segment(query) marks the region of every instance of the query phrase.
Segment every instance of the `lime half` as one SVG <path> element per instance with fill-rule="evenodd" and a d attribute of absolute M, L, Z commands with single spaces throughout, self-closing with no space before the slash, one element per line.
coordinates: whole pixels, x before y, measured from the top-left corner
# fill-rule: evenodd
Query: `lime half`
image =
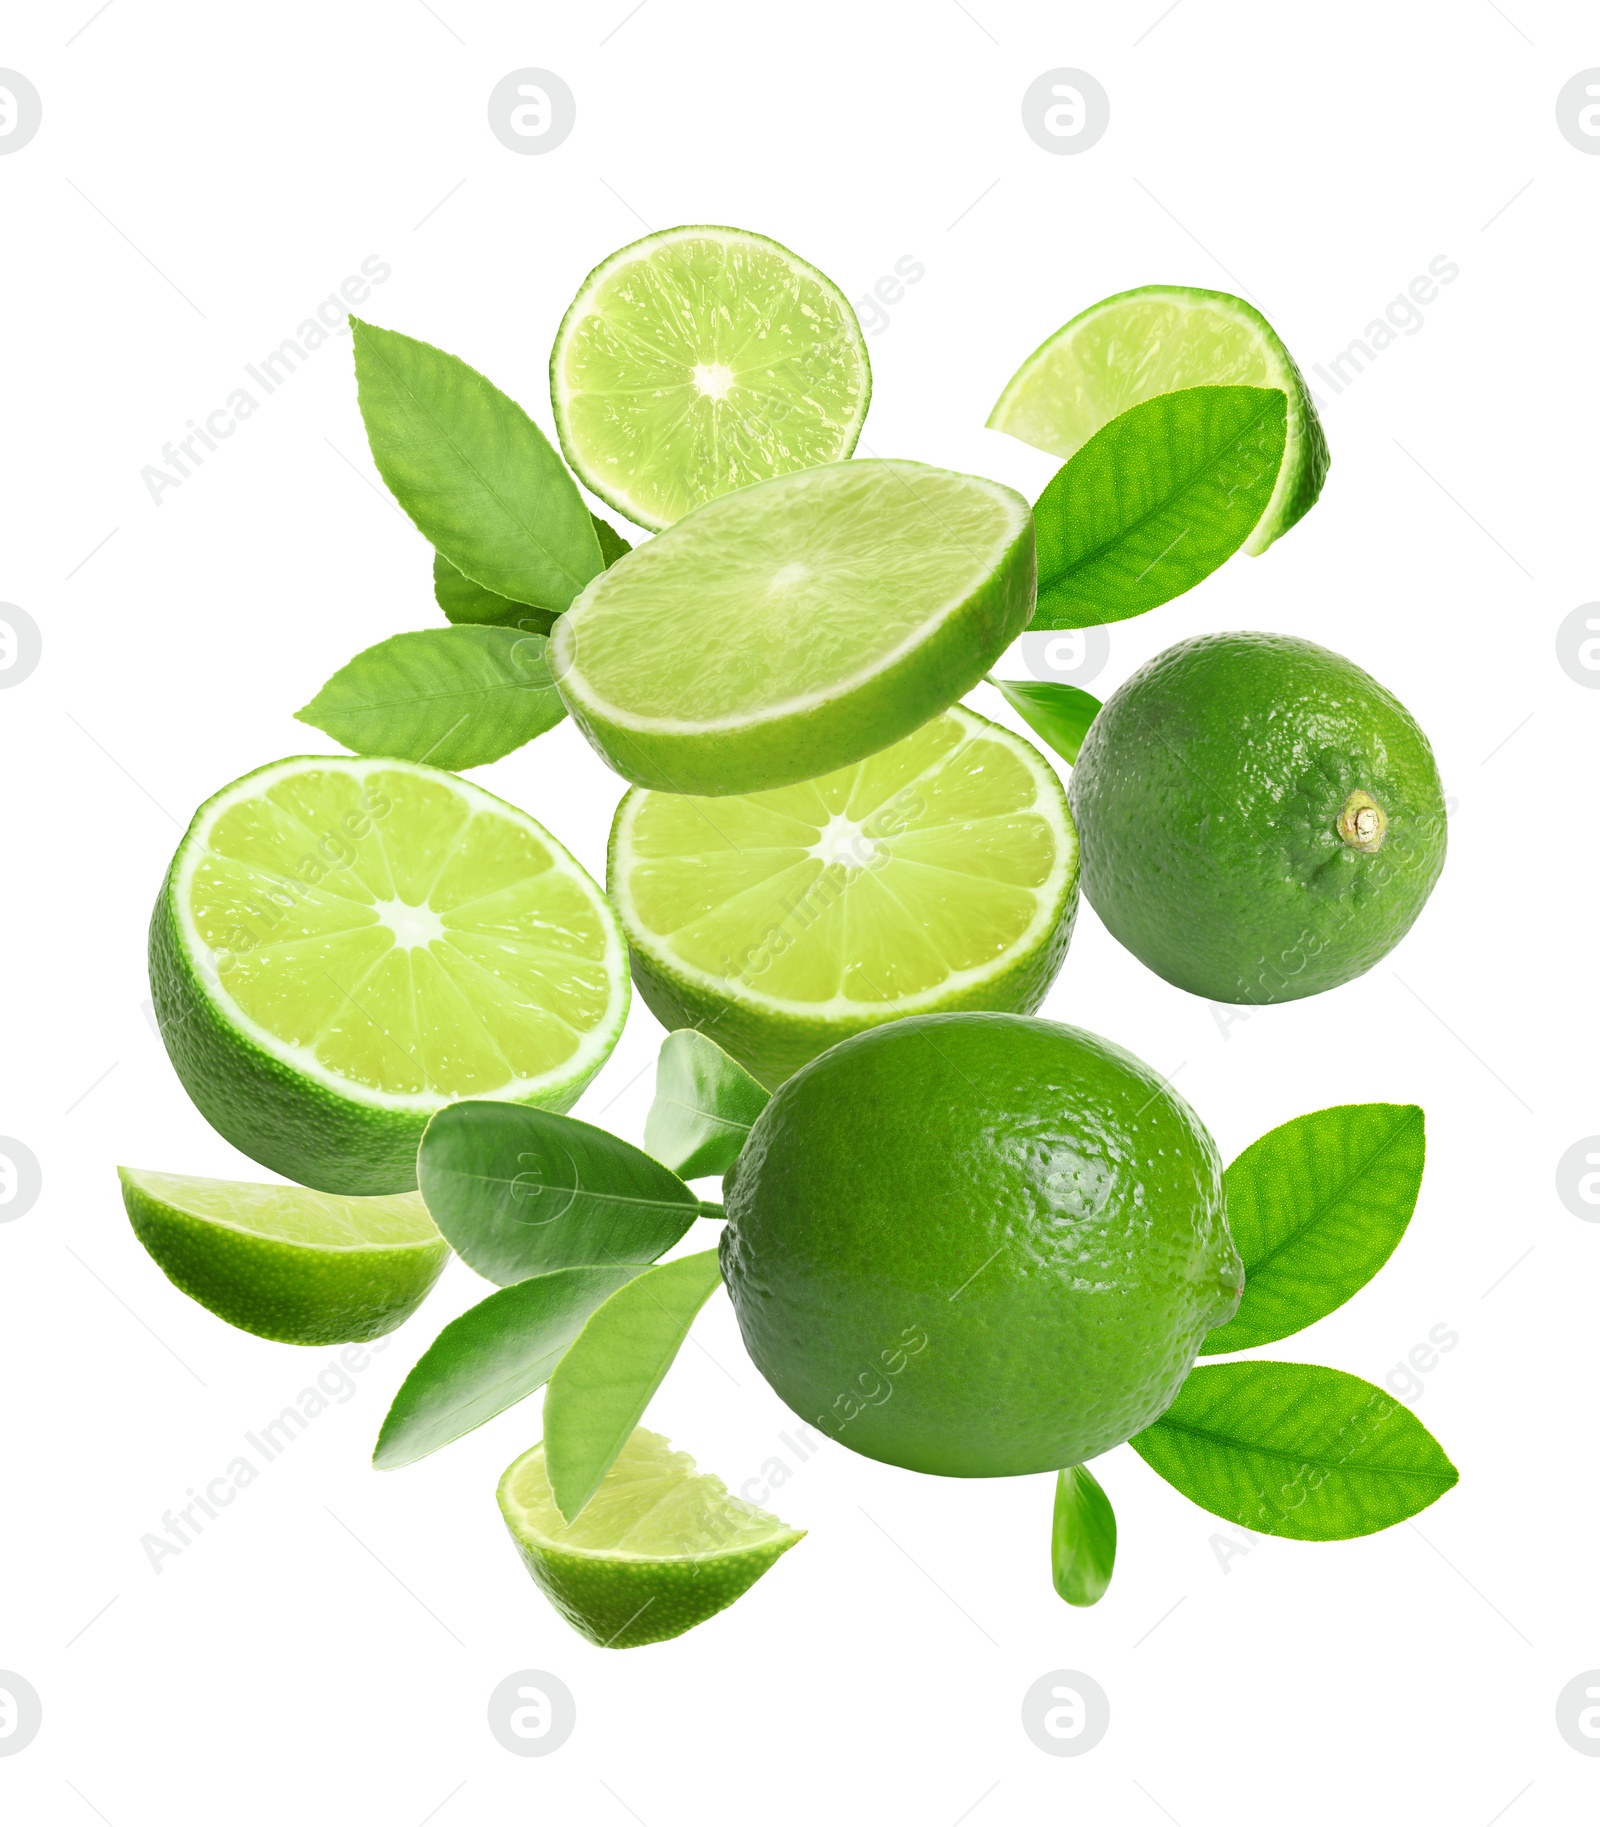
<path fill-rule="evenodd" d="M 653 1431 L 636 1429 L 598 1490 L 572 1524 L 565 1521 L 556 1505 L 546 1472 L 541 1444 L 509 1466 L 497 1490 L 501 1511 L 526 1567 L 564 1618 L 581 1634 L 604 1647 L 629 1648 L 678 1636 L 734 1603 L 804 1534 L 729 1494 L 720 1478 L 695 1472 L 693 1460 Z"/>
<path fill-rule="evenodd" d="M 694 225 L 659 232 L 615 252 L 588 276 L 561 324 L 551 356 L 551 398 L 560 442 L 573 469 L 595 494 L 642 526 L 658 531 L 711 498 L 756 481 L 849 457 L 856 444 L 871 394 L 867 351 L 857 319 L 841 291 L 819 271 L 768 237 L 733 228 Z"/>
<path fill-rule="evenodd" d="M 1104 299 L 1080 314 L 1038 347 L 1006 385 L 986 424 L 1065 460 L 1112 418 L 1155 395 L 1194 386 L 1231 384 L 1281 388 L 1288 398 L 1287 440 L 1277 487 L 1244 549 L 1258 555 L 1308 511 L 1320 493 L 1330 463 L 1325 435 L 1299 368 L 1260 311 L 1234 295 L 1185 287 L 1145 286 Z"/>
<path fill-rule="evenodd" d="M 1031 510 L 1019 494 L 989 480 L 903 461 L 863 460 L 818 468 L 760 483 L 709 503 L 594 578 L 556 624 L 547 659 L 574 719 L 610 765 L 635 783 L 671 792 L 717 795 L 751 792 L 813 778 L 884 748 L 939 713 L 972 687 L 1032 616 L 1036 588 Z"/>
<path fill-rule="evenodd" d="M 849 1034 L 912 1014 L 963 1008 L 1031 1013 L 1040 1004 L 1067 951 L 1077 904 L 1078 845 L 1062 784 L 1040 754 L 1022 739 L 958 706 L 870 759 L 814 781 L 754 796 L 704 799 L 633 790 L 618 808 L 610 846 L 608 885 L 628 935 L 636 984 L 649 1007 L 668 1028 L 699 1027 L 770 1087 Z"/>
<path fill-rule="evenodd" d="M 215 1180 L 119 1168 L 124 1201 L 135 1235 L 174 1285 L 230 1324 L 268 1339 L 305 1346 L 369 1340 L 391 1331 L 409 1317 L 433 1286 L 450 1252 L 417 1193 L 353 1199 L 294 1187 Z"/>
<path fill-rule="evenodd" d="M 431 1113 L 457 1098 L 491 1098 L 568 1109 L 606 1058 L 620 1033 L 628 1001 L 625 944 L 610 905 L 574 859 L 529 816 L 456 776 L 415 763 L 346 757 L 302 757 L 276 762 L 231 784 L 200 809 L 174 857 L 151 920 L 150 963 L 154 1001 L 166 1047 L 189 1094 L 209 1121 L 236 1146 L 277 1173 L 333 1193 L 378 1194 L 414 1189 L 417 1143 Z"/>

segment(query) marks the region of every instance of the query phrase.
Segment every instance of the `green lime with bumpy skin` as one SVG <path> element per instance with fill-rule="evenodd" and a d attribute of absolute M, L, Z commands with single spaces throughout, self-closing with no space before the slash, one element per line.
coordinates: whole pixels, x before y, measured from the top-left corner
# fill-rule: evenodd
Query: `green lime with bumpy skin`
<path fill-rule="evenodd" d="M 748 1351 L 778 1394 L 803 1420 L 864 1455 L 928 1474 L 990 1476 L 1044 1472 L 1085 1462 L 1149 1426 L 1176 1396 L 1206 1334 L 1236 1311 L 1244 1275 L 1225 1222 L 1220 1158 L 1204 1126 L 1158 1074 L 1118 1047 L 1082 1030 L 1029 1016 L 963 1013 L 905 1019 L 843 1041 L 786 1081 L 760 1115 L 727 1182 L 722 1268 Z"/>
<path fill-rule="evenodd" d="M 636 1428 L 597 1491 L 571 1524 L 561 1515 L 550 1486 L 541 1444 L 523 1455 L 504 1472 L 498 1491 L 500 1510 L 527 1570 L 571 1627 L 602 1647 L 627 1648 L 673 1638 L 704 1622 L 742 1596 L 805 1533 L 728 1493 L 720 1478 L 695 1472 L 693 1459 L 650 1430 Z"/>
<path fill-rule="evenodd" d="M 897 460 L 861 460 L 786 475 L 716 498 L 619 560 L 590 583 L 555 625 L 547 662 L 573 718 L 606 762 L 634 783 L 665 792 L 710 796 L 759 792 L 828 774 L 908 735 L 969 691 L 1033 615 L 1036 581 L 1032 511 L 1016 492 L 982 478 Z"/>
<path fill-rule="evenodd" d="M 237 780 L 201 807 L 176 853 L 152 914 L 149 948 L 153 1002 L 170 1059 L 199 1110 L 236 1147 L 284 1177 L 330 1192 L 372 1196 L 415 1189 L 417 1144 L 432 1113 L 457 1099 L 481 1097 L 567 1110 L 610 1054 L 627 1014 L 626 945 L 609 903 L 575 860 L 533 818 L 455 775 L 414 762 L 331 756 L 284 759 Z"/>
<path fill-rule="evenodd" d="M 1150 661 L 1111 697 L 1090 724 L 1068 790 L 1082 842 L 1084 893 L 1113 935 L 1166 981 L 1216 1002 L 1274 1004 L 1326 991 L 1367 971 L 1393 948 L 1412 926 L 1443 868 L 1447 811 L 1428 739 L 1402 704 L 1353 662 L 1307 641 L 1260 633 L 1226 633 L 1181 642 Z"/>
<path fill-rule="evenodd" d="M 969 1007 L 1031 1013 L 1041 1003 L 1067 952 L 1077 905 L 1077 845 L 1064 790 L 1042 754 L 1009 731 L 957 706 L 875 756 L 813 781 L 756 795 L 704 799 L 633 789 L 621 803 L 612 830 L 607 883 L 628 937 L 635 983 L 666 1028 L 701 1028 L 770 1088 L 847 1035 L 911 1014 Z"/>
<path fill-rule="evenodd" d="M 411 1315 L 434 1285 L 450 1252 L 417 1193 L 367 1198 L 340 1197 L 299 1187 L 226 1181 L 119 1168 L 125 1207 L 139 1241 L 175 1286 L 230 1324 L 264 1338 L 306 1346 L 372 1339 L 392 1331 Z"/>

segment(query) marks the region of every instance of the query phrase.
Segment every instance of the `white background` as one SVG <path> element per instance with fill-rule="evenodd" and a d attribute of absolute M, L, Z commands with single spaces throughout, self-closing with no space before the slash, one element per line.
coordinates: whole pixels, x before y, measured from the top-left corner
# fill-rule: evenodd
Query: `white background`
<path fill-rule="evenodd" d="M 1565 1823 L 1594 1817 L 1600 1769 L 1556 1733 L 1556 1693 L 1600 1658 L 1594 1567 L 1594 1342 L 1600 1235 L 1556 1198 L 1557 1158 L 1600 1125 L 1594 1070 L 1595 731 L 1600 699 L 1557 666 L 1556 628 L 1597 586 L 1594 326 L 1599 168 L 1556 131 L 1557 90 L 1600 58 L 1600 20 L 1574 0 L 1283 7 L 1280 0 L 1037 6 L 997 0 L 560 6 L 452 0 L 275 7 L 80 1 L 8 8 L 0 56 L 40 90 L 43 130 L 1 166 L 1 594 L 39 622 L 43 663 L 0 701 L 6 844 L 0 1126 L 40 1157 L 44 1194 L 0 1239 L 0 1661 L 43 1695 L 40 1737 L 0 1767 L 0 1813 L 15 1823 L 254 1821 L 804 1821 L 1217 1823 L 1256 1819 Z M 1069 1611 L 1048 1583 L 1049 1480 L 929 1481 L 827 1447 L 802 1466 L 778 1439 L 793 1421 L 748 1363 L 720 1294 L 651 1409 L 651 1420 L 737 1488 L 777 1453 L 794 1471 L 770 1504 L 811 1535 L 734 1609 L 678 1642 L 619 1654 L 580 1641 L 526 1580 L 494 1508 L 496 1476 L 540 1431 L 532 1403 L 409 1470 L 377 1475 L 366 1460 L 389 1395 L 442 1322 L 485 1290 L 461 1264 L 336 1405 L 158 1575 L 140 1542 L 333 1359 L 233 1332 L 171 1289 L 126 1226 L 113 1164 L 263 1178 L 189 1107 L 146 1016 L 145 920 L 166 862 L 194 806 L 250 767 L 324 743 L 289 715 L 351 653 L 400 628 L 435 625 L 425 543 L 383 496 L 363 443 L 345 334 L 333 339 L 185 484 L 154 506 L 139 474 L 372 253 L 393 266 L 366 314 L 463 354 L 550 425 L 545 362 L 563 308 L 594 263 L 650 226 L 743 224 L 789 243 L 859 298 L 905 254 L 927 267 L 870 343 L 877 384 L 862 449 L 984 472 L 1036 494 L 1053 462 L 982 427 L 1003 380 L 1044 336 L 1098 296 L 1151 280 L 1250 290 L 1304 364 L 1328 362 L 1441 254 L 1461 275 L 1324 413 L 1335 462 L 1321 505 L 1279 545 L 1113 634 L 1101 695 L 1166 644 L 1217 627 L 1280 630 L 1329 644 L 1377 674 L 1429 730 L 1455 807 L 1446 874 L 1411 937 L 1362 981 L 1234 1023 L 1152 977 L 1085 912 L 1046 1012 L 1106 1033 L 1175 1077 L 1228 1156 L 1294 1113 L 1343 1100 L 1417 1100 L 1428 1110 L 1429 1164 L 1416 1220 L 1387 1270 L 1344 1310 L 1278 1349 L 1379 1380 L 1438 1324 L 1460 1335 L 1413 1403 L 1461 1468 L 1460 1486 L 1412 1525 L 1341 1546 L 1261 1541 L 1246 1554 L 1124 1447 L 1098 1464 L 1122 1526 L 1116 1582 L 1095 1611 Z M 597 875 L 618 785 L 568 725 L 476 777 L 546 822 Z M 555 1672 L 577 1696 L 577 1731 L 555 1755 L 516 1759 L 486 1729 L 490 1689 L 525 1667 Z M 557 70 L 577 95 L 577 130 L 546 156 L 515 156 L 487 130 L 491 86 L 526 64 Z M 1023 89 L 1061 64 L 1093 71 L 1111 96 L 1111 130 L 1090 152 L 1053 157 L 1022 131 Z M 1110 1695 L 1111 1730 L 1090 1754 L 1049 1758 L 1020 1729 L 1023 1691 L 1056 1668 L 1088 1671 Z M 659 1028 L 639 1006 L 579 1114 L 639 1136 Z"/>

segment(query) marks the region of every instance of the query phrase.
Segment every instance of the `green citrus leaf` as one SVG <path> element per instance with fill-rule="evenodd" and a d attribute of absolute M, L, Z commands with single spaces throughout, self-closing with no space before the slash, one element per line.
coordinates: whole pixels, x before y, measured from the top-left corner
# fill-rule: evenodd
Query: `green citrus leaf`
<path fill-rule="evenodd" d="M 649 1153 L 686 1179 L 730 1172 L 752 1126 L 772 1095 L 736 1061 L 701 1032 L 685 1028 L 668 1035 L 658 1054 L 655 1096 L 645 1123 L 644 1144 Z"/>
<path fill-rule="evenodd" d="M 680 1179 L 641 1150 L 581 1121 L 530 1106 L 471 1099 L 448 1106 L 430 1119 L 419 1150 L 418 1184 L 433 1221 L 458 1254 L 482 1276 L 506 1286 L 559 1267 L 651 1263 L 686 1233 L 699 1211 L 698 1201 Z"/>
<path fill-rule="evenodd" d="M 991 676 L 989 680 L 1042 740 L 1070 764 L 1074 765 L 1090 724 L 1101 708 L 1101 701 L 1082 689 L 1063 683 L 1004 680 Z"/>
<path fill-rule="evenodd" d="M 544 1404 L 545 1458 L 552 1491 L 563 1516 L 571 1522 L 594 1494 L 641 1419 L 650 1400 L 674 1360 L 698 1312 L 721 1282 L 717 1250 L 710 1250 L 654 1266 L 617 1291 L 593 1314 L 553 1374 Z"/>
<path fill-rule="evenodd" d="M 435 551 L 433 562 L 433 580 L 435 600 L 450 623 L 509 627 L 547 635 L 557 619 L 556 612 L 509 600 L 466 577 L 442 553 Z"/>
<path fill-rule="evenodd" d="M 1058 1475 L 1052 1527 L 1052 1575 L 1056 1593 L 1068 1604 L 1082 1608 L 1097 1603 L 1110 1585 L 1116 1552 L 1116 1520 L 1108 1497 L 1086 1466 L 1063 1469 Z"/>
<path fill-rule="evenodd" d="M 620 534 L 606 521 L 599 516 L 590 514 L 605 567 L 609 568 L 632 549 L 629 541 Z"/>
<path fill-rule="evenodd" d="M 1195 586 L 1231 556 L 1248 538 L 1273 495 L 1285 445 L 1288 400 L 1280 388 L 1195 387 L 1158 395 L 1131 408 L 1102 427 L 1064 464 L 1042 493 L 1034 510 L 1038 556 L 1038 599 L 1032 629 L 1074 628 L 1111 622 L 1144 613 Z"/>
<path fill-rule="evenodd" d="M 567 713 L 546 666 L 544 636 L 508 628 L 463 626 L 404 632 L 363 651 L 331 677 L 308 705 L 295 713 L 297 719 L 322 730 L 357 754 L 397 757 L 458 771 L 497 760 L 555 725 Z"/>
<path fill-rule="evenodd" d="M 1457 1483 L 1458 1473 L 1428 1429 L 1386 1391 L 1348 1373 L 1321 1366 L 1253 1360 L 1195 1369 L 1164 1416 L 1129 1442 L 1156 1472 L 1203 1509 L 1252 1530 L 1307 1541 L 1341 1540 L 1376 1532 L 1420 1512 Z"/>
<path fill-rule="evenodd" d="M 386 1414 L 372 1458 L 376 1467 L 389 1470 L 417 1461 L 494 1417 L 544 1384 L 592 1312 L 629 1279 L 642 1271 L 642 1265 L 627 1264 L 617 1267 L 571 1267 L 537 1275 L 493 1293 L 446 1326 L 408 1374 Z"/>
<path fill-rule="evenodd" d="M 1303 1115 L 1259 1137 L 1225 1170 L 1226 1219 L 1247 1271 L 1244 1294 L 1235 1316 L 1204 1339 L 1202 1356 L 1242 1350 L 1290 1336 L 1339 1307 L 1375 1275 L 1401 1240 L 1417 1201 L 1425 1159 L 1424 1114 L 1413 1105 L 1367 1104 L 1338 1106 Z"/>
<path fill-rule="evenodd" d="M 604 569 L 593 521 L 565 464 L 524 410 L 468 364 L 426 343 L 351 317 L 359 403 L 375 462 L 384 480 L 429 542 L 466 576 L 512 601 L 561 613 L 588 580 Z"/>

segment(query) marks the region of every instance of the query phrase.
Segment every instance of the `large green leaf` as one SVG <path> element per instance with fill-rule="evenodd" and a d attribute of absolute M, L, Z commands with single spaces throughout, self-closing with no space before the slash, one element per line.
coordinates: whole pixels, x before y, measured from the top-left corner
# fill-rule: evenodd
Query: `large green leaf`
<path fill-rule="evenodd" d="M 1065 683 L 1000 679 L 990 675 L 989 680 L 1043 741 L 1070 764 L 1075 764 L 1088 727 L 1101 708 L 1101 701 L 1080 688 Z"/>
<path fill-rule="evenodd" d="M 697 1313 L 720 1283 L 718 1253 L 714 1249 L 655 1266 L 619 1289 L 593 1314 L 554 1372 L 545 1400 L 544 1439 L 546 1465 L 554 1497 L 563 1515 L 571 1522 L 592 1497 L 632 1433 L 681 1346 Z"/>
<path fill-rule="evenodd" d="M 558 612 L 524 603 L 514 602 L 467 577 L 440 552 L 434 552 L 433 581 L 435 600 L 451 623 L 513 627 L 526 632 L 550 633 Z M 606 568 L 631 549 L 627 541 L 599 516 L 590 516 Z"/>
<path fill-rule="evenodd" d="M 623 1284 L 644 1269 L 642 1264 L 614 1267 L 573 1267 L 551 1271 L 499 1289 L 447 1325 L 411 1370 L 390 1405 L 372 1459 L 378 1468 L 391 1469 L 417 1461 L 494 1417 L 544 1384 L 592 1312 Z"/>
<path fill-rule="evenodd" d="M 1458 1473 L 1428 1429 L 1388 1392 L 1353 1375 L 1322 1366 L 1251 1360 L 1196 1369 L 1164 1416 L 1129 1442 L 1154 1470 L 1197 1505 L 1232 1522 L 1260 1532 L 1309 1541 L 1346 1539 L 1384 1529 L 1423 1510 L 1457 1482 Z"/>
<path fill-rule="evenodd" d="M 465 575 L 507 599 L 560 613 L 604 566 L 593 522 L 567 467 L 525 411 L 467 363 L 431 345 L 351 317 L 359 402 L 376 466 L 402 506 L 431 544 Z"/>
<path fill-rule="evenodd" d="M 1292 1335 L 1343 1304 L 1381 1269 L 1403 1235 L 1417 1201 L 1425 1159 L 1424 1114 L 1414 1105 L 1368 1104 L 1337 1106 L 1303 1115 L 1265 1134 L 1245 1150 L 1225 1171 L 1227 1222 L 1245 1265 L 1246 1282 L 1241 1304 L 1232 1319 L 1205 1337 L 1203 1356 L 1242 1350 Z"/>
<path fill-rule="evenodd" d="M 645 1123 L 644 1146 L 656 1158 L 685 1178 L 727 1173 L 732 1168 L 757 1117 L 771 1094 L 725 1051 L 699 1031 L 684 1028 L 668 1035 L 658 1054 L 655 1096 Z"/>
<path fill-rule="evenodd" d="M 1063 1469 L 1058 1475 L 1052 1527 L 1052 1575 L 1056 1593 L 1069 1604 L 1083 1608 L 1097 1603 L 1110 1585 L 1116 1553 L 1116 1520 L 1108 1497 L 1086 1466 Z"/>
<path fill-rule="evenodd" d="M 1109 421 L 1072 456 L 1046 487 L 1034 509 L 1038 556 L 1038 599 L 1032 629 L 1072 628 L 1107 623 L 1140 614 L 1192 588 L 1236 551 L 1253 530 L 1273 493 L 1285 446 L 1287 399 L 1281 389 L 1226 386 L 1191 388 L 1154 396 Z"/>
<path fill-rule="evenodd" d="M 702 1208 L 679 1178 L 640 1150 L 581 1121 L 533 1107 L 486 1100 L 469 1100 L 448 1106 L 430 1119 L 419 1150 L 419 1187 L 434 1223 L 460 1256 L 480 1274 L 505 1286 L 562 1267 L 651 1263 L 684 1235 Z"/>
<path fill-rule="evenodd" d="M 508 628 L 463 626 L 403 632 L 363 651 L 332 676 L 296 718 L 322 730 L 358 754 L 397 757 L 454 770 L 473 767 L 497 760 L 557 724 L 566 712 L 545 663 L 545 637 Z"/>

